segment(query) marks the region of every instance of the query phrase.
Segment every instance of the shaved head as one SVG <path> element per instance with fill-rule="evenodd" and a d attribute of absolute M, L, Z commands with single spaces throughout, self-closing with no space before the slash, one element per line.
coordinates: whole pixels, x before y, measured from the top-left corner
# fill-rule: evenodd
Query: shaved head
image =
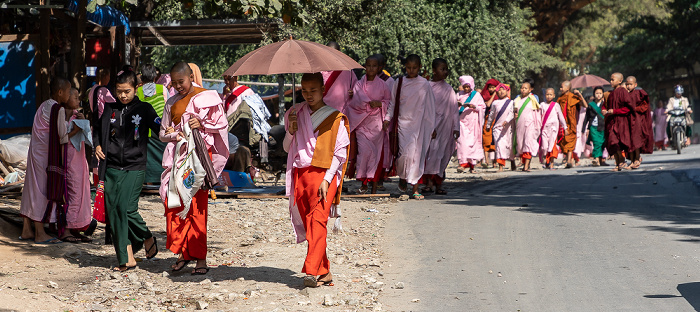
<path fill-rule="evenodd" d="M 612 77 L 619 80 L 620 81 L 621 81 L 625 78 L 624 77 L 622 73 L 617 72 L 612 74 Z"/>
<path fill-rule="evenodd" d="M 613 88 L 617 88 L 622 82 L 624 78 L 624 77 L 621 73 L 617 72 L 611 75 L 610 83 Z"/>
<path fill-rule="evenodd" d="M 50 91 L 52 95 L 57 95 L 59 91 L 63 90 L 65 92 L 69 92 L 69 88 L 71 87 L 69 80 L 59 76 L 55 76 L 52 80 L 50 84 Z"/>
<path fill-rule="evenodd" d="M 193 73 L 192 69 L 191 68 L 188 63 L 181 61 L 175 64 L 171 69 L 171 75 L 174 73 L 179 73 L 187 75 L 192 75 Z"/>
<path fill-rule="evenodd" d="M 568 81 L 564 81 L 562 84 L 562 86 L 564 86 L 568 88 L 571 88 L 571 82 L 567 80 Z"/>
<path fill-rule="evenodd" d="M 637 81 L 636 77 L 632 76 L 628 76 L 626 79 L 626 80 L 628 83 L 632 83 L 636 84 L 637 82 Z"/>
<path fill-rule="evenodd" d="M 327 45 L 327 46 L 332 48 L 336 50 L 340 50 L 340 47 L 338 43 L 334 41 L 330 41 Z"/>

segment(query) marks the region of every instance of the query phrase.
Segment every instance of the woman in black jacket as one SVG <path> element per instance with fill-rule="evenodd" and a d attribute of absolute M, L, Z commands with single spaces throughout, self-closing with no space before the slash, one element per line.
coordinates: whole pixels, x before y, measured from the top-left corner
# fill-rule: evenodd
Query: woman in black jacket
<path fill-rule="evenodd" d="M 105 204 L 115 250 L 117 255 L 118 265 L 112 269 L 122 272 L 133 268 L 137 265 L 133 255 L 146 245 L 146 256 L 149 260 L 158 254 L 157 241 L 138 212 L 138 202 L 145 176 L 149 135 L 149 128 L 154 133 L 160 133 L 160 119 L 151 105 L 141 101 L 136 96 L 137 76 L 132 70 L 119 73 L 116 79 L 116 103 L 106 103 L 102 116 L 95 124 L 93 133 L 96 144 L 95 152 L 100 162 L 100 176 L 105 182 Z"/>

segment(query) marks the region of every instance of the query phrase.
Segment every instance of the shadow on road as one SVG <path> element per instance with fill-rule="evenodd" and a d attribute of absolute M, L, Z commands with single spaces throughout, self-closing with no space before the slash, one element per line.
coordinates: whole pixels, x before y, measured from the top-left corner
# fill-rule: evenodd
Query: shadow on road
<path fill-rule="evenodd" d="M 700 282 L 694 282 L 690 283 L 678 284 L 677 289 L 681 294 L 696 311 L 700 311 Z"/>
<path fill-rule="evenodd" d="M 589 214 L 629 215 L 651 221 L 662 221 L 666 224 L 646 227 L 650 230 L 676 233 L 684 236 L 683 241 L 700 242 L 700 205 L 700 193 L 695 185 L 682 171 L 658 170 L 648 171 L 626 171 L 617 173 L 606 171 L 580 171 L 576 174 L 559 175 L 545 174 L 525 174 L 487 181 L 446 183 L 445 187 L 451 190 L 450 195 L 446 197 L 431 196 L 431 199 L 446 199 L 445 204 L 450 205 L 504 207 L 527 213 L 569 216 L 578 216 Z"/>

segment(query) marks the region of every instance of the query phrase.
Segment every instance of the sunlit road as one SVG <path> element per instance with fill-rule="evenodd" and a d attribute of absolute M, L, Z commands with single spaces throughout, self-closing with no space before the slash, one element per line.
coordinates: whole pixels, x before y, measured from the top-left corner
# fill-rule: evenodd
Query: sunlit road
<path fill-rule="evenodd" d="M 680 156 L 670 150 L 646 156 L 642 169 L 615 173 L 606 168 L 583 167 L 575 169 L 512 174 L 497 180 L 448 185 L 450 193 L 447 197 L 430 196 L 426 200 L 401 202 L 387 229 L 389 240 L 385 250 L 389 260 L 385 267 L 386 284 L 381 299 L 384 309 L 390 311 L 700 311 L 700 146 L 690 146 Z M 395 282 L 404 282 L 405 289 L 394 289 Z"/>

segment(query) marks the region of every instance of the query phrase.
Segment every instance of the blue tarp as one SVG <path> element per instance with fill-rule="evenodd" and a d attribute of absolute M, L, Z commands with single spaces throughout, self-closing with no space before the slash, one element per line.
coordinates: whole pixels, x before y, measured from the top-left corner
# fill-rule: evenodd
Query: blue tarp
<path fill-rule="evenodd" d="M 87 12 L 87 19 L 104 27 L 119 26 L 125 26 L 125 35 L 129 35 L 130 32 L 129 21 L 128 17 L 118 10 L 117 9 L 107 5 L 103 6 L 98 5 L 94 13 Z M 78 0 L 74 0 L 70 2 L 69 7 L 70 10 L 76 13 L 78 12 Z M 87 2 L 89 3 L 97 0 L 91 0 Z"/>

